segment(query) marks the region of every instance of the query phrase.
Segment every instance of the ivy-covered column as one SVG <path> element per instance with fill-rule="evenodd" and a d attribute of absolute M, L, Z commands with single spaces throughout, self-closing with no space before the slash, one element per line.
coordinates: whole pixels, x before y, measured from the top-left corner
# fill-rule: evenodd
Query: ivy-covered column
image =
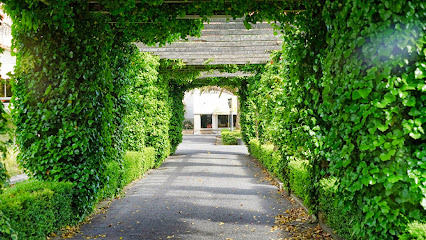
<path fill-rule="evenodd" d="M 170 123 L 169 127 L 169 131 L 168 133 L 171 145 L 171 155 L 175 152 L 178 146 L 182 141 L 182 135 L 184 116 L 185 111 L 184 108 L 183 100 L 185 92 L 184 87 L 176 84 L 170 84 L 170 97 L 171 117 L 169 123 Z"/>
<path fill-rule="evenodd" d="M 113 120 L 112 81 L 108 54 L 112 44 L 109 27 L 102 14 L 87 11 L 84 3 L 80 4 L 71 1 L 52 1 L 48 6 L 40 1 L 6 1 L 5 9 L 14 21 L 13 27 L 14 46 L 17 51 L 17 64 L 14 79 L 14 115 L 17 127 L 17 140 L 20 150 L 18 160 L 29 175 L 38 179 L 64 181 L 70 181 L 75 183 L 76 196 L 75 205 L 81 215 L 90 210 L 105 179 L 104 172 L 106 162 L 114 152 L 112 148 Z"/>
<path fill-rule="evenodd" d="M 340 179 L 339 184 L 340 199 L 345 209 L 361 216 L 361 221 L 353 222 L 352 234 L 358 239 L 395 239 L 404 232 L 407 223 L 417 221 L 426 221 L 426 137 L 425 133 L 426 121 L 426 63 L 425 56 L 426 6 L 424 1 L 394 1 L 382 0 L 370 1 L 328 1 L 323 13 L 329 29 L 327 55 L 324 64 L 323 119 L 332 126 L 327 137 L 327 145 L 329 149 L 330 173 Z"/>

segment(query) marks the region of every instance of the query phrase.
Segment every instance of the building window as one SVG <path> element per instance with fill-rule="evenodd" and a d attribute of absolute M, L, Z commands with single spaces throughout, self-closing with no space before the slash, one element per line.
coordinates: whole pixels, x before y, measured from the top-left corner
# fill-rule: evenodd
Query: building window
<path fill-rule="evenodd" d="M 212 128 L 212 115 L 210 114 L 208 115 L 201 115 L 201 128 Z"/>
<path fill-rule="evenodd" d="M 224 128 L 229 127 L 229 115 L 218 115 L 218 127 L 220 128 Z"/>

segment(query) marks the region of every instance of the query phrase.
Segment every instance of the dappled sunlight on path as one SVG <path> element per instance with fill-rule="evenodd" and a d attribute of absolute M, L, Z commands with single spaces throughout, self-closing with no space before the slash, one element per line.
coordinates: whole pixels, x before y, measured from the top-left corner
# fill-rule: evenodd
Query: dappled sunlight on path
<path fill-rule="evenodd" d="M 291 211 L 292 205 L 287 199 L 282 197 L 276 186 L 267 181 L 267 177 L 249 156 L 245 146 L 221 146 L 215 145 L 215 136 L 184 136 L 184 141 L 178 149 L 175 155 L 169 157 L 163 165 L 129 187 L 124 197 L 114 201 L 110 204 L 106 211 L 94 216 L 88 223 L 82 225 L 75 239 L 101 238 L 110 239 L 281 239 L 290 237 L 290 233 L 276 224 L 278 217 Z"/>

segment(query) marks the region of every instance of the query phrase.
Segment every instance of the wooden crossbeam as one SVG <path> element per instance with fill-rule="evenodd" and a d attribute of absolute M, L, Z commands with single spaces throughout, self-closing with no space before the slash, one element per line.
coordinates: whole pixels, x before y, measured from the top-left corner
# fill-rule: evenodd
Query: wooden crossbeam
<path fill-rule="evenodd" d="M 137 43 L 139 50 L 145 52 L 150 52 L 158 56 L 163 59 L 180 59 L 188 65 L 208 65 L 231 64 L 263 64 L 269 61 L 271 52 L 283 49 L 282 48 L 281 34 L 275 35 L 272 27 L 266 23 L 259 23 L 260 27 L 249 30 L 245 29 L 242 18 L 227 21 L 226 19 L 212 20 L 209 24 L 205 23 L 205 27 L 202 31 L 200 37 L 189 37 L 185 40 L 181 40 L 161 47 L 157 45 L 153 47 L 145 45 L 141 43 Z"/>
<path fill-rule="evenodd" d="M 201 72 L 201 75 L 196 79 L 203 79 L 221 77 L 227 78 L 238 77 L 245 77 L 252 76 L 255 74 L 251 73 L 247 73 L 240 71 L 234 73 L 220 72 L 218 71 L 208 72 L 204 71 L 206 72 Z"/>

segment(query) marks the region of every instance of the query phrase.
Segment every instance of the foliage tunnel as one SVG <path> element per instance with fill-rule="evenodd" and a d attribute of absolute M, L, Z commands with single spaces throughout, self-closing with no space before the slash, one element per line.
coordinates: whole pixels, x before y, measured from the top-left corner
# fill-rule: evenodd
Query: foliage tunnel
<path fill-rule="evenodd" d="M 81 218 L 91 211 L 108 179 L 107 168 L 111 162 L 122 168 L 125 150 L 140 151 L 147 147 L 154 147 L 157 166 L 176 149 L 182 138 L 183 95 L 186 90 L 202 85 L 226 85 L 239 88 L 242 132 L 245 143 L 273 146 L 256 148 L 274 151 L 272 169 L 284 182 L 288 190 L 295 190 L 290 168 L 300 165 L 289 162 L 302 161 L 308 173 L 306 177 L 305 202 L 313 213 L 326 212 L 328 223 L 347 239 L 392 239 L 407 237 L 409 223 L 426 223 L 426 137 L 424 131 L 426 119 L 426 49 L 426 4 L 422 1 L 379 0 L 369 1 L 352 0 L 280 1 L 189 1 L 184 4 L 167 4 L 163 1 L 3 0 L 5 10 L 13 19 L 12 31 L 17 58 L 14 80 L 14 116 L 17 127 L 17 140 L 21 152 L 18 157 L 21 164 L 36 179 L 75 182 L 73 207 L 75 214 Z M 244 66 L 240 70 L 253 72 L 255 76 L 232 80 L 214 79 L 205 83 L 196 83 L 197 71 L 178 71 L 183 67 L 173 61 L 165 61 L 141 52 L 131 43 L 162 44 L 187 36 L 199 36 L 203 21 L 180 19 L 188 14 L 202 15 L 205 19 L 217 13 L 245 18 L 245 24 L 268 20 L 284 35 L 283 50 L 273 54 L 271 64 Z M 321 200 L 325 193 L 336 200 L 332 207 Z M 332 192 L 323 192 L 324 183 L 332 183 Z M 234 66 L 220 67 L 226 71 L 236 71 Z"/>

